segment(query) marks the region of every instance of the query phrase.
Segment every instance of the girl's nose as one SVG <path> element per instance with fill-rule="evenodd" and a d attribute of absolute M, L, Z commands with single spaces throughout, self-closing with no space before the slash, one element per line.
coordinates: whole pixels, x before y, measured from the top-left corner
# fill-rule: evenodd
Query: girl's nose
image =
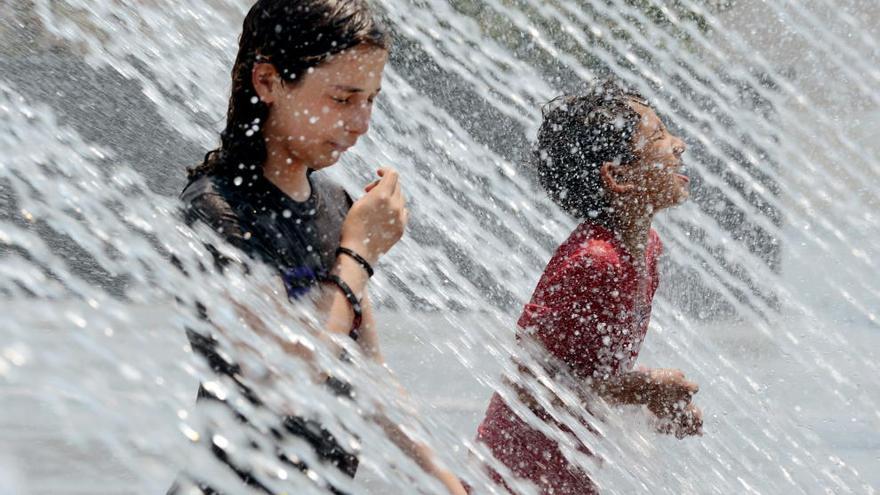
<path fill-rule="evenodd" d="M 368 131 L 372 108 L 371 105 L 365 104 L 350 116 L 346 123 L 345 129 L 350 133 L 355 134 L 359 136 L 364 134 Z"/>

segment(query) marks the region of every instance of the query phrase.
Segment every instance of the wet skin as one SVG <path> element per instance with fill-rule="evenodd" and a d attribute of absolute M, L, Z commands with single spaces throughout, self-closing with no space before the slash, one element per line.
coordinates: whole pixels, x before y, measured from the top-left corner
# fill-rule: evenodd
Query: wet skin
<path fill-rule="evenodd" d="M 267 156 L 263 174 L 297 199 L 305 199 L 309 191 L 290 186 L 289 192 L 284 186 L 300 183 L 305 169 L 319 170 L 335 164 L 343 153 L 355 144 L 361 136 L 367 133 L 375 99 L 381 90 L 382 76 L 389 52 L 372 46 L 359 45 L 333 56 L 325 62 L 309 70 L 297 80 L 282 80 L 275 67 L 269 63 L 256 64 L 253 73 L 254 87 L 260 99 L 270 107 L 269 115 L 262 128 L 266 140 Z"/>
<path fill-rule="evenodd" d="M 648 215 L 682 203 L 689 198 L 689 178 L 683 174 L 682 155 L 688 147 L 681 138 L 671 133 L 653 109 L 634 101 L 629 104 L 639 114 L 639 120 L 633 136 L 633 148 L 636 159 L 633 163 L 610 167 L 610 171 L 615 183 L 610 186 L 613 192 L 626 196 L 628 202 L 640 206 Z"/>

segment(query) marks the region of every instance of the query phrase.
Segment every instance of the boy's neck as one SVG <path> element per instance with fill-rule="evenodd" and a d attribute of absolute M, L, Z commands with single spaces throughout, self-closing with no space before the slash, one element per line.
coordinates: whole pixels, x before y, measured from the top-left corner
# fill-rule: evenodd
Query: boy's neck
<path fill-rule="evenodd" d="M 263 167 L 263 176 L 296 202 L 304 202 L 311 196 L 311 188 L 308 178 L 308 168 L 304 163 L 289 156 L 285 153 L 275 152 L 270 147 L 267 154 L 267 158 Z"/>
<path fill-rule="evenodd" d="M 640 271 L 645 268 L 645 254 L 649 237 L 653 216 L 653 212 L 646 212 L 636 213 L 631 211 L 621 210 L 615 219 L 615 232 L 626 249 L 629 255 L 633 257 L 633 262 Z"/>

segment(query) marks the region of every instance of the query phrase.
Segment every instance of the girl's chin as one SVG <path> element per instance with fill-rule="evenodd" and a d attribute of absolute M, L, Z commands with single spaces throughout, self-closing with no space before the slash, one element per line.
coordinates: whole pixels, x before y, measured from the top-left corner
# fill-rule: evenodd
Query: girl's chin
<path fill-rule="evenodd" d="M 310 168 L 314 170 L 318 170 L 329 167 L 337 163 L 342 155 L 335 151 L 330 154 L 321 154 L 313 160 L 312 159 Z"/>

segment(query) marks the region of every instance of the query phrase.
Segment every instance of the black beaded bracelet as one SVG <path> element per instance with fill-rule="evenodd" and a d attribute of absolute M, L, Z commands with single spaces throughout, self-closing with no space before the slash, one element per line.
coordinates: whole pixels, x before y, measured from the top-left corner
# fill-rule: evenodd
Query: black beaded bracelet
<path fill-rule="evenodd" d="M 326 274 L 319 278 L 323 282 L 330 282 L 339 288 L 349 303 L 354 314 L 354 318 L 351 330 L 349 334 L 350 338 L 357 341 L 360 335 L 359 331 L 363 316 L 362 305 L 349 285 L 339 276 L 332 274 Z"/>
<path fill-rule="evenodd" d="M 350 257 L 360 264 L 367 273 L 369 278 L 374 275 L 374 270 L 368 261 L 356 252 L 350 249 L 343 247 L 338 247 L 336 251 L 336 255 L 344 254 Z"/>

